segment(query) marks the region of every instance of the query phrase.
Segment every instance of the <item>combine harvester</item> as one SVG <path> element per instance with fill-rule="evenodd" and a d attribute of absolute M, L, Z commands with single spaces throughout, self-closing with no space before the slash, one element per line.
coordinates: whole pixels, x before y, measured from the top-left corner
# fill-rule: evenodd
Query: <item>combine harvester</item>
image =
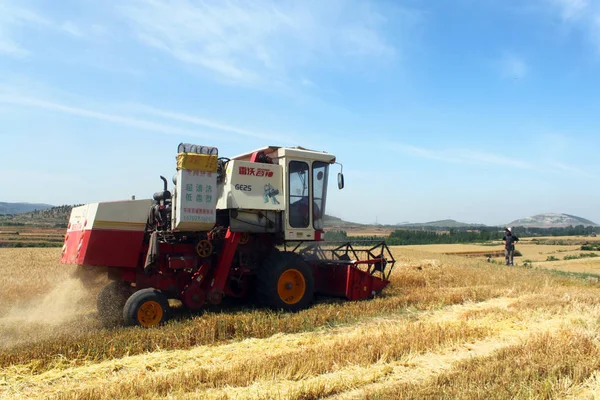
<path fill-rule="evenodd" d="M 153 199 L 94 203 L 74 208 L 71 214 L 61 258 L 62 263 L 75 264 L 86 270 L 107 271 L 111 281 L 97 296 L 98 315 L 105 327 L 121 323 L 151 327 L 164 323 L 170 315 L 169 299 L 177 299 L 190 310 L 199 310 L 209 304 L 220 304 L 225 295 L 242 299 L 252 293 L 263 303 L 275 309 L 295 311 L 308 307 L 316 294 L 359 300 L 370 298 L 386 287 L 395 261 L 384 241 L 362 250 L 356 249 L 349 243 L 322 245 L 329 166 L 335 162 L 335 155 L 300 148 L 268 147 L 230 159 L 218 157 L 217 148 L 185 144 L 179 144 L 174 192 L 169 191 L 167 180 L 163 177 L 163 190 L 154 194 Z M 338 175 L 338 188 L 343 189 L 344 181 L 341 171 Z"/>

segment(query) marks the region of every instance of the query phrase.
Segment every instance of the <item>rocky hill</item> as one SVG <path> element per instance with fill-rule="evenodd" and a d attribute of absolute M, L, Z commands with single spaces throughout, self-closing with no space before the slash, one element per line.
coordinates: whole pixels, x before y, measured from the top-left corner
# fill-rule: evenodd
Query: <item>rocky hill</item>
<path fill-rule="evenodd" d="M 69 204 L 45 209 L 37 209 L 34 211 L 16 214 L 8 214 L 0 215 L 0 226 L 18 226 L 39 227 L 62 228 L 66 228 L 71 211 L 73 207 Z"/>
<path fill-rule="evenodd" d="M 13 215 L 31 212 L 37 210 L 43 210 L 48 209 L 53 207 L 52 205 L 40 203 L 16 203 L 0 202 L 0 215 L 6 215 L 8 214 Z"/>
<path fill-rule="evenodd" d="M 326 228 L 333 229 L 346 230 L 346 229 L 363 227 L 367 225 L 365 225 L 352 222 L 346 221 L 340 218 L 332 216 L 326 214 L 324 218 L 324 224 Z"/>
<path fill-rule="evenodd" d="M 567 214 L 557 213 L 546 213 L 529 217 L 518 219 L 507 224 L 507 226 L 520 226 L 530 228 L 558 228 L 562 227 L 583 225 L 586 226 L 598 226 L 597 224 L 584 218 Z"/>

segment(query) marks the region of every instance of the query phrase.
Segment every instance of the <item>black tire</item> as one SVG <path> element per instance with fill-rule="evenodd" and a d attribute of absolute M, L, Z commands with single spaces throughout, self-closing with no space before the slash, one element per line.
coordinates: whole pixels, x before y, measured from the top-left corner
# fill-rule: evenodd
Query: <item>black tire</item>
<path fill-rule="evenodd" d="M 132 294 L 127 300 L 123 309 L 123 318 L 126 326 L 131 326 L 140 325 L 146 327 L 152 327 L 160 325 L 164 323 L 169 319 L 171 312 L 167 297 L 158 290 L 151 288 L 142 289 Z"/>
<path fill-rule="evenodd" d="M 294 312 L 307 308 L 313 300 L 315 288 L 314 279 L 311 268 L 307 265 L 303 258 L 297 254 L 288 252 L 272 252 L 257 272 L 256 287 L 256 292 L 258 300 L 271 308 Z"/>
<path fill-rule="evenodd" d="M 123 324 L 123 309 L 129 295 L 129 290 L 127 285 L 122 282 L 116 281 L 112 281 L 104 286 L 97 296 L 96 302 L 98 313 L 98 317 L 102 326 L 108 328 L 118 326 Z"/>

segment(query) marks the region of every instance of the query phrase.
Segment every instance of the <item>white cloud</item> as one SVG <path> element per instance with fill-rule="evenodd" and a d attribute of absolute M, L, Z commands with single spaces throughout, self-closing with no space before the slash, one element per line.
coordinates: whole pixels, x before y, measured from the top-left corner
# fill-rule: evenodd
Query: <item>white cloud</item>
<path fill-rule="evenodd" d="M 432 160 L 450 163 L 460 163 L 464 161 L 458 158 L 452 156 L 445 152 L 437 151 L 415 146 L 402 143 L 391 143 L 390 145 L 391 147 L 400 151 L 405 154 L 410 156 Z"/>
<path fill-rule="evenodd" d="M 551 12 L 560 16 L 567 26 L 571 26 L 576 28 L 574 31 L 578 34 L 583 34 L 584 37 L 591 42 L 598 54 L 600 54 L 600 0 L 542 0 L 544 5 L 548 5 Z"/>
<path fill-rule="evenodd" d="M 442 150 L 428 149 L 402 143 L 392 143 L 391 147 L 396 149 L 407 155 L 415 157 L 438 161 L 446 163 L 461 164 L 494 165 L 504 166 L 522 169 L 534 169 L 533 164 L 510 157 L 484 152 L 468 149 L 450 149 Z"/>
<path fill-rule="evenodd" d="M 284 144 L 296 144 L 297 139 L 280 133 L 261 132 L 237 127 L 208 119 L 173 111 L 158 109 L 147 105 L 137 104 L 123 108 L 137 114 L 142 113 L 154 119 L 150 120 L 130 115 L 126 116 L 108 112 L 104 112 L 45 99 L 34 96 L 20 95 L 17 88 L 3 86 L 0 82 L 0 105 L 2 104 L 33 109 L 52 111 L 75 116 L 103 121 L 147 131 L 156 132 L 169 135 L 176 135 L 210 139 L 218 136 L 220 140 L 233 142 L 245 137 L 270 140 L 275 137 Z M 166 119 L 187 125 L 194 125 L 212 129 L 211 131 L 203 133 L 198 130 L 154 121 L 158 119 Z"/>
<path fill-rule="evenodd" d="M 36 98 L 12 95 L 4 95 L 0 94 L 0 103 L 17 106 L 51 111 L 87 118 L 99 120 L 148 131 L 171 135 L 186 136 L 202 138 L 212 138 L 216 135 L 207 133 L 205 134 L 200 133 L 196 130 L 187 129 L 153 122 L 142 119 L 101 112 L 50 101 Z M 224 141 L 228 138 L 220 138 Z"/>
<path fill-rule="evenodd" d="M 565 20 L 571 20 L 576 19 L 581 17 L 588 8 L 590 4 L 590 0 L 549 0 L 561 11 L 561 17 Z"/>
<path fill-rule="evenodd" d="M 367 60 L 372 67 L 381 62 L 387 62 L 395 57 L 397 49 L 386 40 L 382 30 L 387 18 L 375 10 L 374 4 L 360 1 L 342 0 L 324 2 L 310 1 L 296 1 L 282 2 L 259 0 L 252 2 L 237 0 L 218 2 L 199 0 L 130 0 L 118 8 L 120 14 L 138 41 L 147 46 L 163 52 L 184 63 L 199 66 L 213 73 L 221 79 L 238 84 L 263 84 L 275 80 L 287 80 L 300 68 L 313 65 L 324 66 L 332 64 L 351 68 L 354 62 Z"/>
<path fill-rule="evenodd" d="M 307 78 L 302 78 L 300 81 L 301 85 L 306 87 L 313 88 L 318 88 L 320 87 L 311 80 Z"/>
<path fill-rule="evenodd" d="M 65 21 L 60 25 L 60 29 L 74 36 L 79 37 L 83 37 L 84 35 L 82 31 L 79 26 L 72 21 Z"/>
<path fill-rule="evenodd" d="M 514 79 L 521 79 L 525 78 L 529 71 L 528 65 L 524 59 L 514 54 L 510 53 L 505 53 L 500 62 L 503 77 Z"/>
<path fill-rule="evenodd" d="M 39 26 L 49 26 L 49 21 L 31 10 L 16 6 L 18 3 L 5 0 L 0 0 L 0 54 L 4 54 L 10 56 L 18 58 L 23 58 L 30 55 L 30 51 L 19 43 L 20 32 L 25 28 L 32 25 Z"/>
<path fill-rule="evenodd" d="M 570 165 L 565 164 L 557 161 L 550 162 L 550 166 L 556 170 L 578 176 L 583 177 L 595 179 L 597 178 L 597 176 L 586 171 L 580 168 Z"/>
<path fill-rule="evenodd" d="M 458 157 L 468 163 L 482 164 L 487 165 L 495 165 L 511 167 L 522 169 L 534 169 L 533 165 L 527 162 L 511 157 L 484 152 L 464 149 L 466 150 L 459 150 L 456 152 Z"/>
<path fill-rule="evenodd" d="M 7 35 L 0 31 L 0 54 L 3 54 L 17 58 L 23 58 L 27 57 L 30 53 L 29 51 L 19 45 L 15 42 Z"/>
<path fill-rule="evenodd" d="M 443 163 L 488 166 L 497 166 L 525 170 L 547 173 L 566 173 L 574 176 L 581 177 L 595 178 L 597 177 L 580 168 L 554 160 L 533 162 L 524 161 L 514 157 L 463 148 L 439 150 L 420 147 L 398 142 L 388 143 L 388 148 L 399 151 L 408 156 L 430 160 L 438 161 Z"/>
<path fill-rule="evenodd" d="M 84 36 L 81 28 L 72 21 L 67 20 L 61 23 L 56 22 L 51 18 L 44 15 L 36 10 L 24 7 L 23 3 L 16 0 L 0 0 L 0 55 L 2 54 L 17 58 L 25 58 L 31 55 L 33 50 L 29 48 L 23 43 L 30 34 L 37 29 L 62 33 L 66 33 L 73 36 L 80 37 Z"/>
<path fill-rule="evenodd" d="M 135 105 L 134 108 L 153 116 L 159 117 L 192 124 L 211 128 L 226 132 L 232 133 L 237 135 L 262 139 L 272 139 L 276 136 L 279 141 L 284 141 L 291 142 L 294 140 L 280 133 L 274 134 L 266 132 L 259 132 L 232 126 L 220 122 L 178 112 L 159 109 L 144 105 Z"/>

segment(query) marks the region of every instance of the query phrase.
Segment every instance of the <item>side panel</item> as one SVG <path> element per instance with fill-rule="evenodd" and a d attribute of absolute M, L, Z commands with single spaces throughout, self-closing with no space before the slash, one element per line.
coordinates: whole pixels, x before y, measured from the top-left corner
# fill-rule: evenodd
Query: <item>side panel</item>
<path fill-rule="evenodd" d="M 138 200 L 136 201 L 124 201 L 101 203 L 94 203 L 72 209 L 60 263 L 92 266 L 123 267 L 135 268 L 138 263 L 143 242 L 146 220 L 152 200 Z"/>
<path fill-rule="evenodd" d="M 230 210 L 230 228 L 232 232 L 278 233 L 282 231 L 282 212 L 259 210 Z"/>
<path fill-rule="evenodd" d="M 177 171 L 177 181 L 175 197 L 175 202 L 174 225 L 176 230 L 197 231 L 207 231 L 213 228 L 216 221 L 216 202 L 217 196 L 216 173 L 201 171 L 194 171 L 181 169 Z"/>
<path fill-rule="evenodd" d="M 219 198 L 217 204 L 217 209 L 240 209 L 280 211 L 284 209 L 282 167 L 275 164 L 267 164 L 236 160 L 233 160 L 227 163 L 225 181 L 219 187 Z"/>
<path fill-rule="evenodd" d="M 135 268 L 138 264 L 141 250 L 143 244 L 144 232 L 94 229 L 85 232 L 82 243 L 81 251 L 77 260 L 77 264 L 91 266 L 122 267 Z"/>
<path fill-rule="evenodd" d="M 86 229 L 106 229 L 119 230 L 144 231 L 152 201 L 148 199 L 134 200 L 106 202 L 90 204 L 88 209 Z"/>
<path fill-rule="evenodd" d="M 82 253 L 81 252 L 86 234 L 90 232 L 89 227 L 91 227 L 98 207 L 98 203 L 93 203 L 91 204 L 85 205 L 73 208 L 71 212 L 61 256 L 61 263 L 66 264 L 79 264 L 78 261 Z M 88 228 L 88 217 L 91 218 L 92 223 L 90 223 Z M 86 254 L 84 250 L 82 254 Z"/>

